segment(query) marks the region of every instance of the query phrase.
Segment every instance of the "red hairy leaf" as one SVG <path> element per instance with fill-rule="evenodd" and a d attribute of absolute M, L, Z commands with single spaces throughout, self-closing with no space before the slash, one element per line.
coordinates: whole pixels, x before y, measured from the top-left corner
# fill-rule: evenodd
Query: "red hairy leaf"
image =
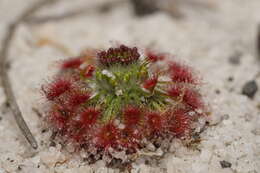
<path fill-rule="evenodd" d="M 125 148 L 130 149 L 130 151 L 135 151 L 137 148 L 140 142 L 141 138 L 141 134 L 140 129 L 135 128 L 131 127 L 127 127 L 120 131 L 121 133 L 120 137 L 119 142 L 120 145 Z"/>
<path fill-rule="evenodd" d="M 98 132 L 96 137 L 96 141 L 95 141 L 97 146 L 102 147 L 106 149 L 110 147 L 112 147 L 119 141 L 117 141 L 119 137 L 120 133 L 119 129 L 116 127 L 111 123 L 109 123 L 101 128 Z"/>
<path fill-rule="evenodd" d="M 183 100 L 185 103 L 194 109 L 197 109 L 203 107 L 203 104 L 201 100 L 200 95 L 195 91 L 191 89 L 186 89 L 184 93 Z"/>
<path fill-rule="evenodd" d="M 47 87 L 46 85 L 46 89 L 43 85 L 42 89 L 45 94 L 46 98 L 49 100 L 53 100 L 57 97 L 58 97 L 65 92 L 71 89 L 72 87 L 72 82 L 70 80 L 64 79 L 58 79 L 48 85 Z"/>
<path fill-rule="evenodd" d="M 100 111 L 94 108 L 87 108 L 80 114 L 80 118 L 79 122 L 83 125 L 81 126 L 88 127 L 94 124 L 97 120 L 100 115 Z"/>
<path fill-rule="evenodd" d="M 190 128 L 190 123 L 191 119 L 190 118 L 187 114 L 187 113 L 188 112 L 183 109 L 179 109 L 173 112 L 168 116 L 170 117 L 169 124 L 169 129 L 174 135 L 179 137 L 184 135 L 189 132 Z"/>
<path fill-rule="evenodd" d="M 72 109 L 79 105 L 88 101 L 90 97 L 90 93 L 81 91 L 74 91 L 70 93 L 68 97 L 67 106 Z"/>
<path fill-rule="evenodd" d="M 170 87 L 170 90 L 169 88 L 167 92 L 168 94 L 168 95 L 175 98 L 181 96 L 184 91 L 184 87 L 179 85 L 174 85 Z"/>
<path fill-rule="evenodd" d="M 93 74 L 95 70 L 95 66 L 91 65 L 88 65 L 85 70 L 84 75 L 84 77 L 88 78 L 93 76 Z"/>
<path fill-rule="evenodd" d="M 179 82 L 195 84 L 196 82 L 195 78 L 194 77 L 190 68 L 188 67 L 175 62 L 171 62 L 169 66 L 169 70 L 170 76 L 173 82 Z"/>
<path fill-rule="evenodd" d="M 148 50 L 146 53 L 146 54 L 148 61 L 155 63 L 155 62 L 160 61 L 165 59 L 165 56 L 162 54 L 158 54 L 154 52 Z"/>
<path fill-rule="evenodd" d="M 143 87 L 148 90 L 152 91 L 155 87 L 158 81 L 158 76 L 155 76 L 151 77 L 151 78 L 144 81 Z"/>
<path fill-rule="evenodd" d="M 60 106 L 55 106 L 52 108 L 54 109 L 49 112 L 49 119 L 52 124 L 54 124 L 55 127 L 59 130 L 64 130 L 66 128 L 69 116 L 70 113 L 65 109 Z"/>
<path fill-rule="evenodd" d="M 123 114 L 126 126 L 131 126 L 136 125 L 140 122 L 141 116 L 141 112 L 140 108 L 139 108 L 135 106 L 128 106 L 124 109 Z"/>
<path fill-rule="evenodd" d="M 163 129 L 164 121 L 162 115 L 158 114 L 160 113 L 154 112 L 148 112 L 146 115 L 149 127 L 152 132 L 158 132 L 162 130 Z"/>
<path fill-rule="evenodd" d="M 62 65 L 61 66 L 62 69 L 75 69 L 79 67 L 83 62 L 83 59 L 81 57 L 77 57 L 75 58 L 71 58 L 63 61 Z"/>

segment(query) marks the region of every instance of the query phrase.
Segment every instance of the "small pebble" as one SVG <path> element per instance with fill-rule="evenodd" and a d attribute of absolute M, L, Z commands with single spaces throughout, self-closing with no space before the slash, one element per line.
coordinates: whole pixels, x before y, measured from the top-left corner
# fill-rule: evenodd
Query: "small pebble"
<path fill-rule="evenodd" d="M 150 142 L 147 146 L 147 149 L 150 151 L 155 151 L 156 150 L 155 146 L 151 143 Z"/>
<path fill-rule="evenodd" d="M 145 165 L 149 165 L 150 163 L 150 161 L 146 159 L 145 161 Z"/>
<path fill-rule="evenodd" d="M 140 17 L 152 14 L 158 11 L 159 10 L 157 6 L 156 5 L 154 0 L 132 0 L 129 2 L 131 2 L 134 8 L 135 14 Z"/>
<path fill-rule="evenodd" d="M 49 145 L 49 146 L 54 147 L 56 147 L 56 143 L 53 141 L 51 141 Z"/>
<path fill-rule="evenodd" d="M 225 120 L 229 119 L 230 115 L 229 117 L 229 114 L 224 114 L 223 116 L 223 120 Z"/>
<path fill-rule="evenodd" d="M 240 52 L 235 52 L 229 59 L 230 64 L 235 65 L 239 65 L 241 63 L 241 59 L 242 53 Z"/>
<path fill-rule="evenodd" d="M 22 166 L 20 165 L 18 165 L 17 170 L 20 171 L 22 170 Z"/>
<path fill-rule="evenodd" d="M 10 103 L 6 101 L 5 103 L 5 107 L 8 108 L 10 107 Z"/>
<path fill-rule="evenodd" d="M 230 82 L 234 81 L 234 79 L 231 75 L 229 78 L 228 76 L 228 81 Z"/>
<path fill-rule="evenodd" d="M 248 81 L 243 87 L 242 92 L 242 94 L 247 96 L 252 99 L 253 99 L 258 89 L 257 83 L 253 80 L 252 81 Z"/>
<path fill-rule="evenodd" d="M 41 133 L 43 133 L 47 132 L 47 129 L 43 129 L 42 128 Z"/>
<path fill-rule="evenodd" d="M 260 103 L 256 105 L 257 109 L 259 109 L 260 111 Z"/>
<path fill-rule="evenodd" d="M 220 164 L 222 168 L 229 168 L 233 165 L 229 162 L 224 160 L 219 162 L 221 163 Z"/>
<path fill-rule="evenodd" d="M 216 94 L 220 94 L 222 92 L 218 89 L 216 89 L 215 92 Z"/>

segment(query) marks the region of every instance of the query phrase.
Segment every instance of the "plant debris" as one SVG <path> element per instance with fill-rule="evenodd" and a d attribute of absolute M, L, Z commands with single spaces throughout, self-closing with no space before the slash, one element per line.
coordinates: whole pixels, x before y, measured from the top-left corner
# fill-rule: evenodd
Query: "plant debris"
<path fill-rule="evenodd" d="M 220 164 L 222 168 L 229 168 L 233 165 L 229 162 L 224 160 L 219 162 L 221 163 Z"/>
<path fill-rule="evenodd" d="M 251 80 L 253 81 L 248 81 L 248 82 L 244 84 L 242 91 L 242 94 L 247 96 L 251 99 L 253 99 L 255 95 L 258 90 L 258 86 L 255 80 Z"/>

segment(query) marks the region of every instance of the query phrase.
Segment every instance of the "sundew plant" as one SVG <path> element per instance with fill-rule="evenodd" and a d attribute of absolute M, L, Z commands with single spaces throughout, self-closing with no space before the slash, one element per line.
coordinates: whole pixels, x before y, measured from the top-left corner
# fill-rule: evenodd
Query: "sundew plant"
<path fill-rule="evenodd" d="M 75 151 L 85 152 L 87 157 L 92 158 L 94 162 L 105 157 L 110 158 L 110 161 L 115 158 L 114 153 L 120 152 L 126 156 L 120 162 L 129 162 L 133 161 L 133 155 L 146 148 L 148 144 L 154 144 L 159 148 L 164 139 L 171 141 L 175 139 L 179 139 L 183 140 L 190 139 L 195 132 L 199 120 L 206 117 L 206 109 L 199 90 L 200 80 L 192 68 L 178 61 L 170 55 L 149 50 L 141 51 L 134 47 L 128 47 L 124 45 L 121 45 L 105 50 L 96 51 L 96 50 L 86 52 L 80 56 L 64 60 L 59 64 L 60 71 L 53 79 L 42 86 L 42 91 L 48 103 L 47 105 L 46 122 L 53 132 L 57 134 L 56 139 L 60 141 L 65 145 L 72 145 Z"/>

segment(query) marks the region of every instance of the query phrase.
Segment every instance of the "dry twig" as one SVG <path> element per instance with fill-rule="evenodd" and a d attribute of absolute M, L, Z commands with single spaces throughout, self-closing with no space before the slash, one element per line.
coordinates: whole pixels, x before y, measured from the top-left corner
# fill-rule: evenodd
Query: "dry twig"
<path fill-rule="evenodd" d="M 257 55 L 260 60 L 260 25 L 259 23 L 257 30 Z"/>
<path fill-rule="evenodd" d="M 3 41 L 2 42 L 2 48 L 0 51 L 0 75 L 5 95 L 6 95 L 7 102 L 13 114 L 18 126 L 27 140 L 34 149 L 37 149 L 38 146 L 36 141 L 34 137 L 28 127 L 22 115 L 18 105 L 16 101 L 8 73 L 7 71 L 8 63 L 8 53 L 10 49 L 12 39 L 13 39 L 15 32 L 20 23 L 24 21 L 38 10 L 49 3 L 53 2 L 58 0 L 41 0 L 34 4 L 30 7 L 18 18 L 11 24 L 9 26 L 7 30 L 7 32 Z"/>
<path fill-rule="evenodd" d="M 51 15 L 37 16 L 31 16 L 29 17 L 24 21 L 28 24 L 39 24 L 51 21 L 58 21 L 75 17 L 79 16 L 83 14 L 88 13 L 92 11 L 98 11 L 100 12 L 108 10 L 120 4 L 126 2 L 122 0 L 115 0 L 113 1 L 109 1 L 101 4 L 97 4 L 97 5 L 93 7 L 88 6 L 84 6 L 80 8 L 71 10 L 66 12 L 62 14 Z"/>

